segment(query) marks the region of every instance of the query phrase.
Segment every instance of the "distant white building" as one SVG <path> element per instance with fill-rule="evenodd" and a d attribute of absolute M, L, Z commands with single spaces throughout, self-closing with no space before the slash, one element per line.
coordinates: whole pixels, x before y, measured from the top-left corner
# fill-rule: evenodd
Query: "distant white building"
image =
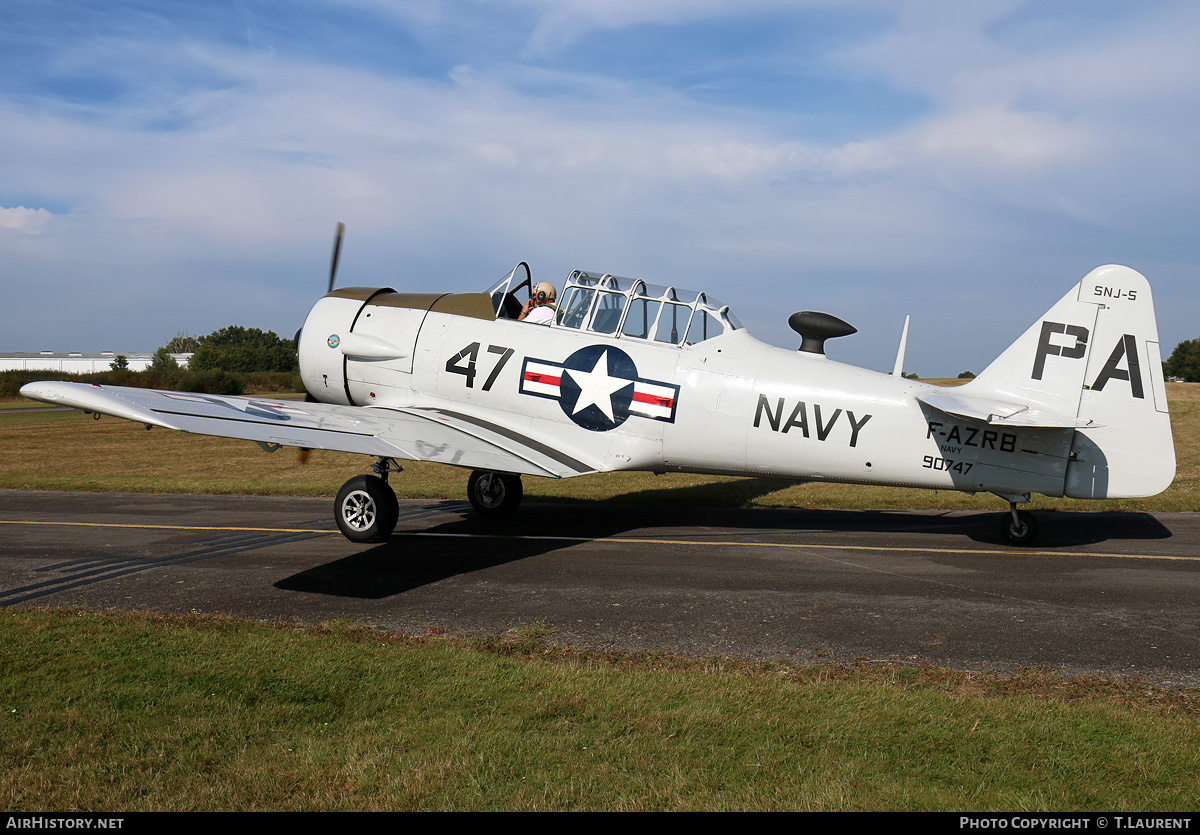
<path fill-rule="evenodd" d="M 153 361 L 153 353 L 103 351 L 98 353 L 41 351 L 37 352 L 22 352 L 0 353 L 0 371 L 19 370 L 50 370 L 71 373 L 90 373 L 110 370 L 117 356 L 124 356 L 131 371 L 145 371 Z M 172 353 L 171 357 L 183 368 L 187 368 L 193 353 Z"/>

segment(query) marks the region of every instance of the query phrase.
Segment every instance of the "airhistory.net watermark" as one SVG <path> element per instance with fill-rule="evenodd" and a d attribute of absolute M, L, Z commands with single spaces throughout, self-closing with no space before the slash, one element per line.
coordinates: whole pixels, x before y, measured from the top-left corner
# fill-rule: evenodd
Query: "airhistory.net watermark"
<path fill-rule="evenodd" d="M 7 815 L 5 829 L 62 829 L 101 830 L 122 829 L 124 818 L 66 816 L 24 815 Z"/>

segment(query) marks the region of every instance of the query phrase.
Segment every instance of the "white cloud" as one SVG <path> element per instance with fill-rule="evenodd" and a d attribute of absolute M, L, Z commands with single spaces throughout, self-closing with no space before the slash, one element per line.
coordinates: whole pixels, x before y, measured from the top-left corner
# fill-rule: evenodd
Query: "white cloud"
<path fill-rule="evenodd" d="M 1035 173 L 1051 167 L 1083 165 L 1093 159 L 1103 149 L 1103 140 L 1094 130 L 1071 125 L 1051 114 L 1020 112 L 994 106 L 953 112 L 926 122 L 914 130 L 916 151 L 934 159 L 934 165 L 945 163 L 968 165 L 997 174 L 1001 171 Z"/>
<path fill-rule="evenodd" d="M 541 55 L 558 51 L 570 45 L 585 35 L 594 31 L 615 30 L 643 24 L 674 25 L 691 21 L 751 14 L 774 10 L 796 10 L 802 4 L 796 0 L 521 0 L 524 4 L 535 9 L 539 15 L 526 47 L 526 55 Z M 812 5 L 826 5 L 827 0 Z"/>
<path fill-rule="evenodd" d="M 12 208 L 0 207 L 0 228 L 17 230 L 26 233 L 36 233 L 42 231 L 53 217 L 52 213 L 43 208 L 32 209 L 20 206 Z"/>

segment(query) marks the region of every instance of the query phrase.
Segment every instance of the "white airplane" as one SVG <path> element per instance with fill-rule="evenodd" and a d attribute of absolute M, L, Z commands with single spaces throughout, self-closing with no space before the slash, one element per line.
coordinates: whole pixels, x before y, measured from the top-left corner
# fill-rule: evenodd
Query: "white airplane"
<path fill-rule="evenodd" d="M 959 388 L 944 388 L 901 377 L 902 350 L 891 375 L 838 363 L 824 354 L 824 341 L 856 330 L 830 314 L 801 312 L 788 320 L 803 339 L 798 352 L 767 345 L 750 336 L 728 306 L 703 293 L 581 270 L 569 275 L 548 325 L 519 321 L 524 301 L 535 289 L 524 261 L 486 293 L 402 293 L 390 288 L 334 287 L 312 309 L 298 337 L 300 371 L 311 402 L 221 396 L 59 382 L 35 382 L 21 388 L 25 397 L 187 432 L 252 440 L 270 452 L 284 445 L 359 453 L 377 458 L 370 474 L 348 480 L 335 499 L 335 520 L 345 536 L 360 543 L 385 540 L 397 524 L 398 502 L 387 481 L 403 459 L 437 462 L 472 470 L 468 484 L 470 503 L 484 517 L 510 514 L 522 500 L 522 475 L 559 478 L 622 470 L 693 472 L 993 493 L 1009 503 L 1002 534 L 1013 545 L 1031 544 L 1037 533 L 1035 517 L 1016 506 L 1036 494 L 1094 499 L 1150 496 L 1167 488 L 1175 476 L 1175 459 L 1151 292 L 1145 277 L 1125 266 L 1100 266 L 1072 288 L 980 375 Z"/>

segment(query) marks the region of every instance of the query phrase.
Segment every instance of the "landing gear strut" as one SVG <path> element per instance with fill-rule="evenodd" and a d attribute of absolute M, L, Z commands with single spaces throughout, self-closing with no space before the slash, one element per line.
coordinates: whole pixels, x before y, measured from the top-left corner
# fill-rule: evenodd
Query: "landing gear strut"
<path fill-rule="evenodd" d="M 1030 501 L 1028 494 L 1021 496 L 1004 497 L 1009 499 L 1010 511 L 1004 518 L 1002 522 L 1002 532 L 1009 544 L 1016 546 L 1024 546 L 1032 544 L 1038 535 L 1038 525 L 1034 516 L 1029 511 L 1017 509 L 1017 503 Z"/>
<path fill-rule="evenodd" d="M 518 508 L 523 496 L 523 488 L 520 475 L 476 470 L 471 473 L 468 484 L 468 497 L 474 509 L 482 516 L 496 518 L 510 515 Z"/>
<path fill-rule="evenodd" d="M 345 537 L 354 542 L 378 542 L 388 540 L 397 523 L 399 512 L 398 502 L 394 492 L 387 482 L 388 473 L 402 470 L 393 459 L 381 457 L 371 468 L 379 475 L 356 476 L 347 481 L 339 491 L 335 500 L 335 521 Z"/>

